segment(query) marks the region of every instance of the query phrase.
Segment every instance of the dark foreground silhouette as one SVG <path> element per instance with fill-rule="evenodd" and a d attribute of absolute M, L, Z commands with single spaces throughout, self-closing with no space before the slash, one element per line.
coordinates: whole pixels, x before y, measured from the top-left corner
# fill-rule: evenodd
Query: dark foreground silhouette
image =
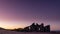
<path fill-rule="evenodd" d="M 39 25 L 40 24 L 35 23 L 37 24 L 34 23 L 32 24 L 31 25 L 26 27 L 22 29 L 22 28 L 15 29 L 13 30 L 9 29 L 5 29 L 0 27 L 0 34 L 60 34 L 60 31 L 50 31 L 50 25 L 44 26 L 44 24 L 43 23 Z M 19 32 L 16 32 L 17 31 Z"/>
<path fill-rule="evenodd" d="M 44 26 L 43 22 L 42 24 L 41 22 L 41 25 L 40 25 L 36 23 L 37 24 L 33 23 L 31 24 L 33 25 L 28 26 L 23 29 L 22 28 L 14 29 L 13 31 L 25 32 L 50 32 L 50 25 Z"/>

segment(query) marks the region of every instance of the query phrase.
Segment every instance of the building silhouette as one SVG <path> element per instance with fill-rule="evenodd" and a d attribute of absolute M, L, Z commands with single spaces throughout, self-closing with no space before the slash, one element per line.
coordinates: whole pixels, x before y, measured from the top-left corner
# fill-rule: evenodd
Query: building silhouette
<path fill-rule="evenodd" d="M 14 31 L 25 32 L 50 32 L 50 25 L 43 26 L 45 25 L 42 23 L 39 25 L 38 23 L 34 24 L 36 23 L 32 23 L 31 25 L 26 27 L 22 29 L 23 28 L 19 28 L 12 31 Z"/>
<path fill-rule="evenodd" d="M 24 31 L 29 32 L 50 32 L 50 25 L 44 26 L 43 22 L 42 24 L 41 22 L 41 25 L 40 25 L 36 23 L 37 24 L 33 23 L 31 23 L 33 24 L 29 26 L 24 28 Z"/>

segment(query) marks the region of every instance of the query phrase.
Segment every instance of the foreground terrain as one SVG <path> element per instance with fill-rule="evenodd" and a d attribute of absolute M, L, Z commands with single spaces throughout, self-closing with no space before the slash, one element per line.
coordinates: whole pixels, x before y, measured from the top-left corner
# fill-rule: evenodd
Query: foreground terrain
<path fill-rule="evenodd" d="M 12 31 L 4 30 L 0 30 L 0 34 L 60 34 L 59 32 L 43 32 L 45 33 L 41 32 L 18 32 Z"/>

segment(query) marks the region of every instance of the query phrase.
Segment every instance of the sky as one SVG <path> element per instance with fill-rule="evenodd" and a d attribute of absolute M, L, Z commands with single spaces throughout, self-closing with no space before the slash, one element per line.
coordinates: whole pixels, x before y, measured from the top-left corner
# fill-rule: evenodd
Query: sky
<path fill-rule="evenodd" d="M 8 29 L 21 28 L 23 28 L 30 25 L 34 22 L 39 24 L 44 23 L 46 25 L 51 25 L 51 30 L 60 30 L 60 0 L 0 0 L 0 27 Z"/>

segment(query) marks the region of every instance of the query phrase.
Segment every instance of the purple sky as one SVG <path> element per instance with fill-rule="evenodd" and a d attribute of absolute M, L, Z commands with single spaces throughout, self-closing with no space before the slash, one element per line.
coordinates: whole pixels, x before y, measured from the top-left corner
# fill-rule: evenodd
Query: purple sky
<path fill-rule="evenodd" d="M 16 28 L 20 28 L 18 27 L 24 28 L 22 27 L 28 26 L 34 22 L 38 23 L 39 24 L 44 23 L 45 25 L 49 25 L 50 23 L 51 27 L 51 30 L 60 30 L 60 0 L 0 0 L 0 27 L 7 28 L 8 29 L 12 28 L 10 29 Z"/>

